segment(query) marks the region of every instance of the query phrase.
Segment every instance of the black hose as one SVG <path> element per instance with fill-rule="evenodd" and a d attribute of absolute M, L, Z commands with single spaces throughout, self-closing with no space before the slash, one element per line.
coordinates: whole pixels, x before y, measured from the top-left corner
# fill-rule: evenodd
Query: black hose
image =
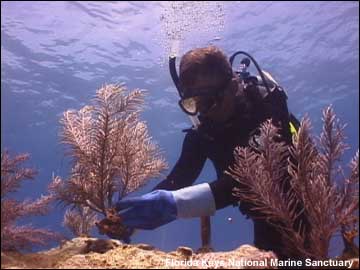
<path fill-rule="evenodd" d="M 183 98 L 183 93 L 179 85 L 179 77 L 177 73 L 176 66 L 176 57 L 174 56 L 170 56 L 169 59 L 169 68 L 171 77 L 174 83 L 180 97 L 181 98 Z"/>
<path fill-rule="evenodd" d="M 257 69 L 260 76 L 263 81 L 265 87 L 269 95 L 271 93 L 269 86 L 265 77 L 260 67 L 256 61 L 252 56 L 247 53 L 243 51 L 240 51 L 236 52 L 231 56 L 229 60 L 232 67 L 234 59 L 237 55 L 242 54 L 246 55 L 247 57 L 251 59 Z"/>

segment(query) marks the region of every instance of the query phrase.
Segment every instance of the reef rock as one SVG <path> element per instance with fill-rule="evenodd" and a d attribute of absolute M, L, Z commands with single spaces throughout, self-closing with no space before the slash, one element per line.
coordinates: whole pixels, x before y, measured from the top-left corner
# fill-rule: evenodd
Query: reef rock
<path fill-rule="evenodd" d="M 189 268 L 211 269 L 228 268 L 241 268 L 245 269 L 257 267 L 247 265 L 241 266 L 241 262 L 258 262 L 263 261 L 265 264 L 267 260 L 277 258 L 272 252 L 265 252 L 248 245 L 242 246 L 235 250 L 227 252 L 206 252 L 197 253 L 188 247 L 180 247 L 173 251 L 167 253 L 159 250 L 152 246 L 145 244 L 138 244 L 130 245 L 121 243 L 120 241 L 81 237 L 64 242 L 61 246 L 49 250 L 30 254 L 6 253 L 1 253 L 1 268 L 32 268 L 36 269 L 43 268 L 73 269 L 80 268 L 93 268 L 97 269 L 108 268 L 159 268 L 163 269 L 176 268 L 180 268 L 184 269 Z"/>
<path fill-rule="evenodd" d="M 185 247 L 180 247 L 173 251 L 167 253 L 159 250 L 152 246 L 145 244 L 133 244 L 135 245 L 124 244 L 116 240 L 108 240 L 92 238 L 80 237 L 64 242 L 61 246 L 45 251 L 28 254 L 21 254 L 13 252 L 9 253 L 1 253 L 1 269 L 30 268 L 36 269 L 47 268 L 67 269 L 88 268 L 98 269 L 109 268 L 123 268 L 127 269 L 132 268 L 148 268 L 167 269 L 171 268 L 182 269 L 271 269 L 277 268 L 271 264 L 270 261 L 277 259 L 273 252 L 262 251 L 250 245 L 244 245 L 232 251 L 224 252 L 204 252 L 196 253 L 191 248 Z"/>

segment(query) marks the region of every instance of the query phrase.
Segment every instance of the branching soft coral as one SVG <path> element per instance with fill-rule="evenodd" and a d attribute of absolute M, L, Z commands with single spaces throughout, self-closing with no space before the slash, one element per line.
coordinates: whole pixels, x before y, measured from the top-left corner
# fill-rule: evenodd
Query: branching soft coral
<path fill-rule="evenodd" d="M 286 176 L 287 170 L 286 161 L 288 156 L 287 147 L 283 142 L 276 142 L 278 135 L 278 129 L 269 121 L 261 126 L 260 146 L 255 153 L 250 147 L 238 147 L 235 151 L 235 162 L 233 167 L 229 169 L 228 173 L 240 183 L 240 188 L 235 188 L 234 193 L 240 200 L 240 202 L 248 202 L 253 206 L 252 210 L 255 218 L 262 218 L 273 224 L 282 234 L 284 244 L 288 246 L 287 254 L 282 255 L 295 258 L 300 254 L 305 254 L 308 256 L 305 246 L 305 229 L 302 225 L 296 226 L 301 212 L 298 211 L 298 202 L 293 191 L 286 187 Z M 298 230 L 293 229 L 297 227 Z"/>
<path fill-rule="evenodd" d="M 113 200 L 116 193 L 119 199 L 134 191 L 145 184 L 148 179 L 160 176 L 160 172 L 167 166 L 165 161 L 161 158 L 158 146 L 153 143 L 148 133 L 146 123 L 140 120 L 139 116 L 144 99 L 144 91 L 135 90 L 127 94 L 124 86 L 118 85 L 106 85 L 98 90 L 92 106 L 85 106 L 79 111 L 66 111 L 61 120 L 63 128 L 61 134 L 63 143 L 69 146 L 69 154 L 75 159 L 70 178 L 66 181 L 56 178 L 60 185 L 57 190 L 58 200 L 68 205 L 88 207 L 97 212 L 105 214 L 105 210 L 113 206 Z"/>
<path fill-rule="evenodd" d="M 284 251 L 285 256 L 292 257 L 325 259 L 328 255 L 330 240 L 334 233 L 341 231 L 344 236 L 344 240 L 352 241 L 357 230 L 357 212 L 359 208 L 359 191 L 358 186 L 359 180 L 358 169 L 359 163 L 358 152 L 350 164 L 351 172 L 349 177 L 345 177 L 340 167 L 336 167 L 347 147 L 343 142 L 344 137 L 343 132 L 344 126 L 339 125 L 331 106 L 323 111 L 323 120 L 324 124 L 321 136 L 316 140 L 310 136 L 310 122 L 308 118 L 302 120 L 300 129 L 293 138 L 293 145 L 289 148 L 277 139 L 277 130 L 269 121 L 261 127 L 260 146 L 257 153 L 249 148 L 236 148 L 236 161 L 233 167 L 228 171 L 240 184 L 240 188 L 236 189 L 235 193 L 241 201 L 245 201 L 255 205 L 253 209 L 261 213 L 261 218 L 265 219 L 274 225 L 280 232 L 286 247 Z M 299 222 L 300 215 L 306 216 L 307 224 Z M 351 242 L 344 245 L 355 246 Z M 352 238 L 346 236 L 351 234 Z M 313 143 L 317 142 L 318 147 Z"/>
<path fill-rule="evenodd" d="M 49 205 L 55 197 L 51 194 L 44 196 L 34 201 L 26 200 L 22 202 L 14 199 L 8 198 L 9 193 L 17 191 L 20 187 L 22 181 L 26 179 L 33 179 L 36 174 L 35 170 L 21 167 L 22 163 L 29 159 L 29 155 L 25 154 L 18 155 L 13 158 L 11 158 L 7 150 L 1 153 L 1 250 L 5 251 L 12 250 L 18 250 L 29 249 L 34 245 L 47 245 L 49 240 L 59 240 L 61 237 L 57 234 L 48 230 L 34 228 L 30 225 L 23 226 L 19 226 L 16 224 L 19 219 L 30 216 L 47 214 L 49 210 Z M 52 188 L 53 184 L 51 184 L 50 189 Z"/>

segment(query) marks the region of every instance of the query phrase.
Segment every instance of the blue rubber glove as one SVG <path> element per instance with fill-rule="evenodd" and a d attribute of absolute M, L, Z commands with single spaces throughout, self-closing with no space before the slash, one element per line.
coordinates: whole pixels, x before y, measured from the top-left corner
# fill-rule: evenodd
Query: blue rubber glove
<path fill-rule="evenodd" d="M 188 187 L 173 191 L 157 190 L 139 197 L 136 197 L 120 200 L 115 205 L 117 211 L 123 211 L 119 213 L 122 218 L 122 223 L 126 226 L 137 229 L 146 229 L 151 230 L 175 220 L 177 218 L 189 218 L 213 215 L 215 213 L 216 209 L 215 201 L 209 184 L 204 183 L 197 185 Z"/>
<path fill-rule="evenodd" d="M 116 203 L 116 211 L 126 210 L 120 213 L 121 218 L 122 216 L 123 224 L 126 226 L 140 229 L 144 229 L 151 230 L 168 223 L 176 219 L 177 217 L 177 208 L 175 200 L 173 195 L 171 191 L 161 190 L 156 190 L 152 192 L 139 197 L 135 197 L 121 200 Z"/>

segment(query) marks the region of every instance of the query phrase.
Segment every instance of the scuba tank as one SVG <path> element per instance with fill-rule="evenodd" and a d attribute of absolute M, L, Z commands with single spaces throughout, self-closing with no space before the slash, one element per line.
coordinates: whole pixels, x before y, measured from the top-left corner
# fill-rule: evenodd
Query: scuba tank
<path fill-rule="evenodd" d="M 238 76 L 242 84 L 245 85 L 252 83 L 258 86 L 266 88 L 265 89 L 268 95 L 276 88 L 280 88 L 279 90 L 284 91 L 280 86 L 270 74 L 264 70 L 262 70 L 254 58 L 249 54 L 243 51 L 238 51 L 233 54 L 229 59 L 231 65 L 233 68 L 233 63 L 236 56 L 240 54 L 244 54 L 246 56 L 241 61 L 240 65 L 239 70 L 235 72 Z M 255 76 L 250 74 L 247 70 L 250 65 L 250 60 L 253 62 L 259 74 Z M 287 96 L 285 92 L 286 100 Z"/>
<path fill-rule="evenodd" d="M 300 122 L 293 114 L 288 111 L 287 104 L 287 95 L 285 91 L 271 75 L 269 72 L 262 70 L 256 61 L 252 56 L 247 53 L 243 51 L 238 51 L 233 54 L 229 59 L 232 68 L 233 67 L 233 63 L 236 56 L 242 54 L 246 56 L 241 60 L 239 70 L 235 71 L 235 74 L 237 74 L 244 89 L 250 84 L 256 85 L 259 90 L 260 94 L 264 100 L 271 105 L 273 111 L 274 119 L 281 121 L 281 125 L 287 136 L 289 140 L 291 140 L 291 136 L 296 133 L 300 126 Z M 255 76 L 250 74 L 247 70 L 252 61 L 255 66 L 259 75 Z"/>

